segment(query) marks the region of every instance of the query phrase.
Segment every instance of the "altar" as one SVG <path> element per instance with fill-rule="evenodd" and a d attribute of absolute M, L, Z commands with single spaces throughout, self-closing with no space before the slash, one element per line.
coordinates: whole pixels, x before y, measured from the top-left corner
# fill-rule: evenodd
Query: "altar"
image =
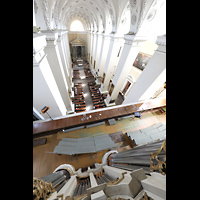
<path fill-rule="evenodd" d="M 76 61 L 81 59 L 82 61 L 82 58 L 84 62 L 86 60 L 85 49 L 85 42 L 81 39 L 78 37 L 78 38 L 70 42 L 71 47 L 71 51 L 72 57 L 73 62 L 77 62 Z"/>

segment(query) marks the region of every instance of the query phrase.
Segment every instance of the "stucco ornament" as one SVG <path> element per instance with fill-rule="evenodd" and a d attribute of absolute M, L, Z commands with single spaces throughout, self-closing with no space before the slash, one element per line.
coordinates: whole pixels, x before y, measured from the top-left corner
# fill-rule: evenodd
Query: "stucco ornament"
<path fill-rule="evenodd" d="M 137 2 L 137 0 L 131 0 L 129 1 L 131 6 L 131 7 L 135 7 Z"/>
<path fill-rule="evenodd" d="M 131 20 L 132 25 L 135 25 L 136 23 L 137 18 L 136 15 L 132 15 Z"/>
<path fill-rule="evenodd" d="M 48 14 L 48 1 L 47 0 L 43 0 L 42 2 L 43 8 L 43 14 L 45 22 L 47 29 L 48 30 L 50 30 L 50 24 Z"/>
<path fill-rule="evenodd" d="M 151 22 L 149 21 L 153 20 L 154 16 L 155 18 L 156 13 L 156 9 L 155 9 L 148 15 L 147 20 L 147 21 Z"/>

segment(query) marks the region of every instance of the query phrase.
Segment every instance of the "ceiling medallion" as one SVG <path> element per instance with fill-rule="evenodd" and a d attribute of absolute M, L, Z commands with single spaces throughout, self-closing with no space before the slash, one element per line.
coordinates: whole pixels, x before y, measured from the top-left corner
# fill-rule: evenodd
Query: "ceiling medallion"
<path fill-rule="evenodd" d="M 156 10 L 154 10 L 148 15 L 147 20 L 148 21 L 150 22 L 155 16 L 156 12 Z"/>
<path fill-rule="evenodd" d="M 133 7 L 135 7 L 137 2 L 137 0 L 130 0 L 130 5 Z"/>
<path fill-rule="evenodd" d="M 136 19 L 137 19 L 136 15 L 132 15 L 131 20 L 132 25 L 135 25 L 136 23 Z"/>

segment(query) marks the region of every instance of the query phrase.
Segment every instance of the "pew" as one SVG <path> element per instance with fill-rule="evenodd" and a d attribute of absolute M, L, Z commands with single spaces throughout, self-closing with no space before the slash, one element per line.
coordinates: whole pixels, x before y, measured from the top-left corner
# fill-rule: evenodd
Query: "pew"
<path fill-rule="evenodd" d="M 74 103 L 85 102 L 84 98 L 78 98 L 80 99 L 75 99 Z"/>
<path fill-rule="evenodd" d="M 91 96 L 92 100 L 94 100 L 99 99 L 100 101 L 101 96 Z"/>
<path fill-rule="evenodd" d="M 85 102 L 78 102 L 80 103 L 76 103 L 74 104 L 82 105 L 86 105 Z"/>
<path fill-rule="evenodd" d="M 90 89 L 91 92 L 99 92 L 99 89 Z"/>
<path fill-rule="evenodd" d="M 75 104 L 81 104 L 85 103 L 85 100 L 81 100 L 83 101 L 77 101 L 73 103 Z"/>
<path fill-rule="evenodd" d="M 98 90 L 99 88 L 91 86 L 89 86 L 89 89 L 92 90 Z"/>
<path fill-rule="evenodd" d="M 75 108 L 75 112 L 85 111 L 86 109 L 86 107 L 82 108 Z"/>
<path fill-rule="evenodd" d="M 91 97 L 102 97 L 100 93 L 91 93 Z"/>
<path fill-rule="evenodd" d="M 97 99 L 93 99 L 93 102 L 97 102 L 103 100 L 102 96 L 101 98 Z"/>
<path fill-rule="evenodd" d="M 95 109 L 105 107 L 105 106 L 104 102 L 103 104 L 94 105 Z"/>
<path fill-rule="evenodd" d="M 75 104 L 75 108 L 86 108 L 86 104 Z"/>
<path fill-rule="evenodd" d="M 98 101 L 92 103 L 95 105 L 99 105 L 98 104 L 104 103 L 103 99 L 102 101 Z"/>
<path fill-rule="evenodd" d="M 102 97 L 100 96 L 92 96 L 92 99 L 100 99 Z"/>
<path fill-rule="evenodd" d="M 74 86 L 82 86 L 82 83 L 74 83 Z"/>
<path fill-rule="evenodd" d="M 77 95 L 81 95 L 85 94 L 81 91 L 75 91 L 75 93 L 73 94 Z"/>
<path fill-rule="evenodd" d="M 76 93 L 75 98 L 83 98 L 84 97 L 83 94 L 77 94 Z"/>

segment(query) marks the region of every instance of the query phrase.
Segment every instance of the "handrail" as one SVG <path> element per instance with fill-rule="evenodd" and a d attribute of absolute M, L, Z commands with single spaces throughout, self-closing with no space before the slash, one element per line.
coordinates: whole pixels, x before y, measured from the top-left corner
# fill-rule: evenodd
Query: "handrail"
<path fill-rule="evenodd" d="M 34 121 L 33 126 L 33 136 L 34 138 L 57 133 L 57 132 L 62 130 L 65 128 L 70 128 L 94 123 L 107 120 L 112 118 L 116 118 L 130 115 L 134 114 L 136 112 L 142 112 L 156 109 L 167 106 L 166 105 L 166 98 L 161 98 L 151 99 L 149 100 L 137 102 L 130 104 L 114 106 L 105 108 L 78 113 L 68 115 L 59 117 L 58 118 L 54 118 L 54 120 L 46 120 Z M 85 116 L 87 117 L 82 117 Z"/>

